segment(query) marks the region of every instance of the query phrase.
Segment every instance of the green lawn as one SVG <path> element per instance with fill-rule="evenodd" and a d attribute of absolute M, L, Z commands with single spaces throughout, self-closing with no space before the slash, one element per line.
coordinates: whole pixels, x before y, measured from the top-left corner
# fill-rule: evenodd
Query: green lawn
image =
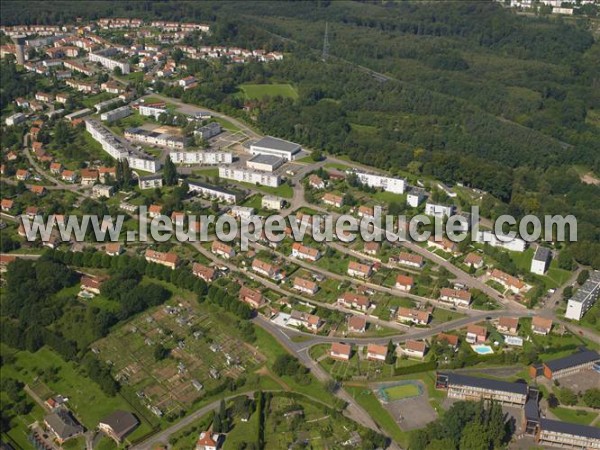
<path fill-rule="evenodd" d="M 262 99 L 268 96 L 273 97 L 278 96 L 295 99 L 298 98 L 298 94 L 295 88 L 289 84 L 243 84 L 239 86 L 246 99 Z"/>
<path fill-rule="evenodd" d="M 597 413 L 590 412 L 583 410 L 576 410 L 562 407 L 558 407 L 550 410 L 556 417 L 563 421 L 573 423 L 584 425 L 588 425 L 597 417 Z"/>
<path fill-rule="evenodd" d="M 277 187 L 273 187 L 253 184 L 244 182 L 238 182 L 239 185 L 260 191 L 273 195 L 289 199 L 293 197 L 293 188 L 286 183 L 284 183 Z"/>
<path fill-rule="evenodd" d="M 128 402 L 120 395 L 112 397 L 108 396 L 102 392 L 98 385 L 87 377 L 76 364 L 64 361 L 59 355 L 47 347 L 43 348 L 34 353 L 23 351 L 15 352 L 15 363 L 3 367 L 1 376 L 14 378 L 26 383 L 30 384 L 42 374 L 49 373 L 51 369 L 58 369 L 57 376 L 45 383 L 52 389 L 55 394 L 60 394 L 69 398 L 69 406 L 88 429 L 94 428 L 103 417 L 118 409 L 131 411 L 132 409 Z M 139 428 L 146 433 L 150 431 L 150 426 L 143 420 Z"/>
<path fill-rule="evenodd" d="M 407 384 L 403 385 L 398 385 L 383 389 L 391 401 L 406 398 L 417 396 L 420 392 L 418 387 L 414 384 Z"/>
<path fill-rule="evenodd" d="M 229 131 L 236 132 L 240 131 L 240 128 L 229 121 L 223 118 L 219 117 L 213 117 L 212 120 L 219 123 L 222 127 L 223 128 Z"/>
<path fill-rule="evenodd" d="M 257 435 L 259 419 L 259 416 L 255 411 L 246 423 L 240 420 L 236 420 L 233 428 L 227 435 L 223 448 L 223 450 L 238 450 L 243 442 L 253 441 Z"/>

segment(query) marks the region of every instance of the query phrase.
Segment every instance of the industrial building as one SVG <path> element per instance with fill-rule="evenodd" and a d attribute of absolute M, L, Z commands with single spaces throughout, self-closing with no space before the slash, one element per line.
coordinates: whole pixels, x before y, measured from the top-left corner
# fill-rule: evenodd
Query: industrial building
<path fill-rule="evenodd" d="M 269 136 L 266 136 L 250 146 L 250 152 L 254 155 L 274 155 L 283 158 L 287 161 L 292 161 L 301 150 L 301 146 L 298 144 Z"/>

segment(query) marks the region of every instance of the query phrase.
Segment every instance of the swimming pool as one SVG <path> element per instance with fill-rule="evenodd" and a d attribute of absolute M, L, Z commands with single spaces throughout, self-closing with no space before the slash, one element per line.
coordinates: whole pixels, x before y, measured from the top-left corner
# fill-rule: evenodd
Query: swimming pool
<path fill-rule="evenodd" d="M 477 353 L 483 355 L 492 354 L 494 353 L 492 349 L 489 345 L 471 345 L 471 348 Z"/>

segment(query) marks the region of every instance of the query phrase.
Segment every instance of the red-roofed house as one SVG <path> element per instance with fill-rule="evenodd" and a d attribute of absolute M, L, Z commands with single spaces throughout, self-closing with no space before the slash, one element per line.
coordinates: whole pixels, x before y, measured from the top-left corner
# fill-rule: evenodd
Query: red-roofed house
<path fill-rule="evenodd" d="M 55 162 L 50 164 L 50 172 L 55 175 L 59 175 L 63 169 L 63 168 L 62 164 L 58 162 Z"/>
<path fill-rule="evenodd" d="M 214 269 L 199 263 L 194 263 L 192 267 L 192 273 L 196 276 L 202 279 L 206 282 L 212 282 L 215 278 L 216 272 Z"/>
<path fill-rule="evenodd" d="M 471 344 L 476 343 L 482 343 L 486 341 L 487 337 L 487 330 L 485 327 L 476 325 L 468 325 L 467 330 L 466 341 Z"/>
<path fill-rule="evenodd" d="M 424 263 L 423 257 L 419 255 L 407 253 L 408 252 L 401 252 L 396 259 L 396 262 L 401 265 L 404 265 L 417 268 L 421 268 Z"/>
<path fill-rule="evenodd" d="M 367 312 L 370 306 L 370 300 L 365 296 L 349 292 L 345 292 L 342 296 L 337 299 L 337 304 L 346 308 L 352 308 L 357 309 L 364 312 Z"/>
<path fill-rule="evenodd" d="M 450 346 L 454 348 L 457 348 L 459 343 L 459 337 L 455 335 L 452 335 L 444 333 L 441 333 L 437 335 L 437 341 L 439 342 L 443 342 Z"/>
<path fill-rule="evenodd" d="M 295 277 L 293 283 L 293 288 L 299 291 L 310 295 L 314 295 L 318 290 L 318 286 L 315 282 L 299 277 Z"/>
<path fill-rule="evenodd" d="M 532 329 L 533 333 L 537 334 L 546 335 L 550 333 L 553 323 L 552 319 L 548 319 L 537 316 L 532 318 Z"/>
<path fill-rule="evenodd" d="M 367 322 L 365 317 L 361 316 L 353 316 L 349 316 L 347 325 L 348 329 L 348 332 L 353 333 L 364 333 L 366 330 Z"/>
<path fill-rule="evenodd" d="M 478 269 L 482 267 L 483 265 L 483 257 L 475 253 L 470 253 L 465 257 L 464 262 L 464 264 L 473 268 Z"/>
<path fill-rule="evenodd" d="M 14 201 L 10 199 L 2 199 L 0 203 L 1 207 L 1 210 L 4 212 L 8 212 L 13 207 L 14 203 Z"/>
<path fill-rule="evenodd" d="M 363 249 L 363 253 L 374 256 L 378 254 L 380 250 L 381 245 L 377 242 L 373 241 L 369 242 L 365 242 Z"/>
<path fill-rule="evenodd" d="M 412 288 L 414 284 L 414 282 L 413 277 L 405 275 L 399 274 L 397 276 L 395 285 L 396 289 L 403 290 L 401 291 L 409 292 Z"/>
<path fill-rule="evenodd" d="M 160 205 L 153 204 L 148 207 L 148 213 L 149 217 L 154 218 L 161 216 L 162 212 L 162 206 Z"/>
<path fill-rule="evenodd" d="M 431 315 L 429 311 L 424 310 L 420 310 L 402 307 L 399 307 L 397 315 L 397 320 L 401 322 L 407 322 L 414 323 L 420 325 L 427 325 L 430 319 Z"/>
<path fill-rule="evenodd" d="M 16 172 L 16 179 L 20 181 L 25 181 L 29 178 L 30 174 L 28 170 L 22 169 L 18 169 Z"/>
<path fill-rule="evenodd" d="M 196 444 L 195 450 L 219 450 L 221 447 L 224 440 L 224 435 L 217 433 L 208 432 L 201 432 L 198 440 Z"/>
<path fill-rule="evenodd" d="M 98 172 L 97 170 L 89 169 L 82 169 L 80 175 L 81 173 L 81 185 L 85 186 L 90 185 L 92 185 L 98 181 Z"/>
<path fill-rule="evenodd" d="M 88 292 L 99 295 L 101 286 L 105 279 L 89 276 L 83 276 L 81 279 L 81 289 Z"/>
<path fill-rule="evenodd" d="M 230 246 L 224 243 L 215 240 L 212 244 L 211 249 L 212 253 L 227 259 L 231 258 L 235 256 L 235 250 Z"/>
<path fill-rule="evenodd" d="M 69 170 L 63 170 L 61 174 L 61 179 L 66 182 L 70 182 L 72 183 L 76 181 L 77 180 L 77 176 L 76 172 Z"/>
<path fill-rule="evenodd" d="M 471 295 L 468 291 L 448 288 L 445 287 L 440 290 L 440 300 L 444 302 L 448 302 L 461 307 L 468 307 L 471 301 Z"/>
<path fill-rule="evenodd" d="M 309 186 L 315 189 L 324 189 L 325 187 L 325 183 L 322 178 L 315 174 L 313 174 L 309 176 Z"/>
<path fill-rule="evenodd" d="M 505 332 L 512 334 L 516 334 L 518 329 L 519 319 L 515 317 L 500 317 L 497 327 L 498 331 Z"/>
<path fill-rule="evenodd" d="M 419 358 L 420 359 L 424 358 L 425 354 L 427 350 L 427 344 L 422 341 L 411 340 L 407 340 L 404 345 L 400 349 L 400 353 L 409 357 Z"/>
<path fill-rule="evenodd" d="M 343 206 L 343 197 L 341 196 L 330 193 L 326 193 L 323 197 L 322 199 L 324 204 L 340 208 L 339 207 Z"/>
<path fill-rule="evenodd" d="M 367 359 L 377 361 L 385 361 L 388 351 L 387 346 L 374 344 L 368 344 L 367 349 Z"/>
<path fill-rule="evenodd" d="M 105 251 L 107 255 L 112 256 L 117 256 L 121 254 L 123 250 L 121 244 L 117 243 L 108 243 L 105 247 Z"/>
<path fill-rule="evenodd" d="M 351 345 L 340 343 L 332 343 L 330 351 L 330 357 L 334 359 L 343 360 L 349 360 L 351 356 L 352 350 Z"/>
<path fill-rule="evenodd" d="M 359 263 L 355 261 L 350 261 L 347 271 L 348 275 L 360 278 L 367 278 L 371 276 L 372 272 L 372 266 L 369 264 L 365 264 Z"/>
<path fill-rule="evenodd" d="M 256 309 L 260 308 L 264 304 L 264 300 L 262 295 L 259 291 L 249 288 L 243 285 L 239 292 L 239 300 L 247 304 Z"/>
<path fill-rule="evenodd" d="M 156 251 L 151 249 L 147 249 L 145 253 L 145 258 L 147 262 L 159 264 L 166 266 L 174 270 L 177 266 L 179 262 L 179 258 L 177 254 L 168 252 L 167 253 L 161 252 Z"/>
<path fill-rule="evenodd" d="M 258 259 L 254 259 L 252 263 L 252 269 L 256 272 L 264 276 L 275 279 L 280 277 L 280 268 L 264 261 Z"/>
<path fill-rule="evenodd" d="M 305 259 L 313 262 L 318 260 L 321 256 L 319 250 L 306 246 L 305 246 L 298 242 L 297 242 L 292 245 L 292 251 L 291 256 L 301 259 Z"/>
<path fill-rule="evenodd" d="M 515 294 L 521 293 L 521 292 L 526 290 L 527 286 L 524 282 L 519 279 L 504 272 L 498 269 L 493 269 L 490 275 L 491 279 L 499 283 L 506 289 L 508 289 Z"/>

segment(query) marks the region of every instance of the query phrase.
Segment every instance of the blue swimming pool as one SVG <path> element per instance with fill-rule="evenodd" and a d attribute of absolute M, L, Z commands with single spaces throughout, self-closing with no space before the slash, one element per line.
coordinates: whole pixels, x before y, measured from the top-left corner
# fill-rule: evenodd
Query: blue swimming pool
<path fill-rule="evenodd" d="M 494 353 L 492 348 L 488 345 L 471 345 L 472 349 L 477 353 L 483 355 L 492 354 Z"/>

